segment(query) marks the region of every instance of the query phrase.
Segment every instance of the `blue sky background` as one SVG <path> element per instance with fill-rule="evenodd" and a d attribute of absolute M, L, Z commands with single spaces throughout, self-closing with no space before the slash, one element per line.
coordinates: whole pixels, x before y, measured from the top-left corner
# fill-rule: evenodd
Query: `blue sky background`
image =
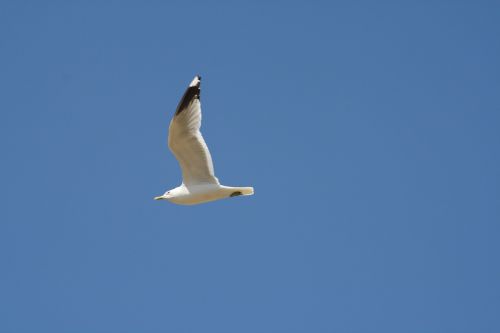
<path fill-rule="evenodd" d="M 391 1 L 295 2 L 97 1 L 0 2 L 0 146 L 1 150 L 0 233 L 0 332 L 374 332 L 500 332 L 500 4 L 494 1 Z M 167 125 L 186 86 L 195 74 L 202 74 L 203 132 L 214 157 L 216 173 L 225 185 L 254 185 L 257 195 L 188 207 L 153 201 L 152 197 L 180 184 L 180 169 L 166 146 Z"/>

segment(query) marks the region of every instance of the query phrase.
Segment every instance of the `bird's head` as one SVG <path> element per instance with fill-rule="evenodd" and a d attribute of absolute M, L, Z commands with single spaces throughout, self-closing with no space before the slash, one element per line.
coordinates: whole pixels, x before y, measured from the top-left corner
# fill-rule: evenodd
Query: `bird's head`
<path fill-rule="evenodd" d="M 154 200 L 169 200 L 172 196 L 172 195 L 171 191 L 168 191 L 163 194 L 163 195 L 155 197 Z"/>

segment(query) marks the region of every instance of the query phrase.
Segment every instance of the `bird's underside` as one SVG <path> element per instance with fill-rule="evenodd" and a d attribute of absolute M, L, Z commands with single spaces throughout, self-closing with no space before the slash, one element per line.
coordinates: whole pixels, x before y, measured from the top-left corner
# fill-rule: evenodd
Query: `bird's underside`
<path fill-rule="evenodd" d="M 244 195 L 253 195 L 253 187 L 232 187 L 216 184 L 206 184 L 204 185 L 193 186 L 189 188 L 184 188 L 180 187 L 176 194 L 169 199 L 168 200 L 174 203 L 184 205 L 191 205 L 209 202 L 226 198 Z"/>

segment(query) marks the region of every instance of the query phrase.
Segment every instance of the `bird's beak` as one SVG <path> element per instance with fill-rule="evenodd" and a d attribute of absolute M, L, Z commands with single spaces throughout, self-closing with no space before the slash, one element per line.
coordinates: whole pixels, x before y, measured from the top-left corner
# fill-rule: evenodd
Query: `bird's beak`
<path fill-rule="evenodd" d="M 158 196 L 153 198 L 155 199 L 153 200 L 162 200 L 165 198 L 162 196 Z"/>

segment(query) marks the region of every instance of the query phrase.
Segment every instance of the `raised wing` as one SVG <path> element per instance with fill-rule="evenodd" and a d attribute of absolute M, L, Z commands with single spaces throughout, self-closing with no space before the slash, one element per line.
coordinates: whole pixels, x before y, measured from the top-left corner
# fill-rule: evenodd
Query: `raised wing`
<path fill-rule="evenodd" d="M 169 127 L 168 145 L 178 161 L 182 170 L 183 182 L 186 186 L 207 183 L 219 183 L 214 174 L 214 169 L 212 159 L 209 151 L 200 131 L 202 115 L 201 117 L 200 90 L 201 77 L 196 76 L 187 89 L 179 103 L 177 109 Z"/>

